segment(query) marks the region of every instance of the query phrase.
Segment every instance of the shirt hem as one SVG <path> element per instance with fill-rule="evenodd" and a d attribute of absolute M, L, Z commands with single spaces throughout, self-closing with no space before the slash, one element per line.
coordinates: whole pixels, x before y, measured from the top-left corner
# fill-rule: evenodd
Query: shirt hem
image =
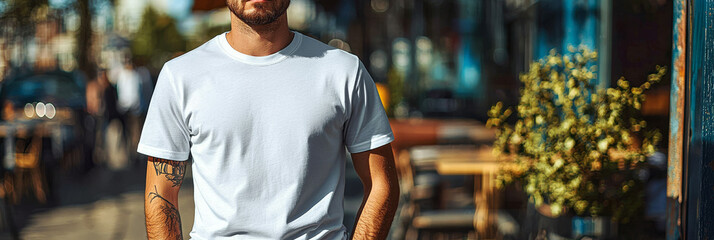
<path fill-rule="evenodd" d="M 153 157 L 158 158 L 169 160 L 178 161 L 184 161 L 188 160 L 189 152 L 179 152 L 161 149 L 144 145 L 140 143 L 137 148 L 137 152 Z"/>
<path fill-rule="evenodd" d="M 368 141 L 363 142 L 349 146 L 347 146 L 348 151 L 351 153 L 357 153 L 375 149 L 379 147 L 383 146 L 393 141 L 394 139 L 393 133 L 390 132 L 390 133 L 374 137 Z"/>

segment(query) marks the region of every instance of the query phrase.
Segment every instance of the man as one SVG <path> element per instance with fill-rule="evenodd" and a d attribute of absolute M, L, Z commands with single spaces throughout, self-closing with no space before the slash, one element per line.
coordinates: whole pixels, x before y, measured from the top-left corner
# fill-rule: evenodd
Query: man
<path fill-rule="evenodd" d="M 231 30 L 214 38 L 198 48 L 166 63 L 161 72 L 151 101 L 138 151 L 149 156 L 145 200 L 147 232 L 150 239 L 182 239 L 181 224 L 176 197 L 186 169 L 186 161 L 191 155 L 196 207 L 195 221 L 190 236 L 194 239 L 348 239 L 348 234 L 343 223 L 344 175 L 347 151 L 351 153 L 355 168 L 364 185 L 365 195 L 351 238 L 356 239 L 385 239 L 398 202 L 399 191 L 390 143 L 393 136 L 373 81 L 357 57 L 288 29 L 286 11 L 290 0 L 227 0 L 231 13 Z"/>

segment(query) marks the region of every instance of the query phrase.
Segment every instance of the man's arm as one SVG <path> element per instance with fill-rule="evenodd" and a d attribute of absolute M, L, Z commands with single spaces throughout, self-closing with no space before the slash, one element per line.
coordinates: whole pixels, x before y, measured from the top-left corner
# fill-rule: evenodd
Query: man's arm
<path fill-rule="evenodd" d="M 352 154 L 352 157 L 355 169 L 363 184 L 364 188 L 364 198 L 362 204 L 358 213 L 352 239 L 358 240 L 367 239 L 386 239 L 388 233 L 399 201 L 399 187 L 392 149 L 390 144 L 369 151 Z"/>
<path fill-rule="evenodd" d="M 145 204 L 145 216 L 147 233 L 148 239 L 182 239 L 182 231 L 180 215 L 178 209 L 178 193 L 183 180 L 186 169 L 187 161 L 175 161 L 156 158 L 152 157 L 148 157 L 146 177 Z"/>

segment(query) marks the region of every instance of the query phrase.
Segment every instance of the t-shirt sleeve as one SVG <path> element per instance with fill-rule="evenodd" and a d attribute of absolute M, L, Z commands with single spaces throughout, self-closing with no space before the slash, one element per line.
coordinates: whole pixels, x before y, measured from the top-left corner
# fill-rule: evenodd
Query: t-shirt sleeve
<path fill-rule="evenodd" d="M 150 103 L 138 146 L 137 152 L 150 156 L 163 159 L 179 161 L 183 161 L 188 159 L 190 148 L 189 140 L 190 141 L 188 128 L 184 121 L 181 97 L 177 92 L 177 86 L 170 71 L 165 64 L 159 75 Z"/>
<path fill-rule="evenodd" d="M 344 138 L 345 144 L 349 152 L 354 153 L 362 152 L 374 149 L 387 144 L 394 140 L 393 134 L 374 82 L 362 63 L 360 61 L 356 76 L 354 89 L 352 91 L 348 112 L 349 115 L 346 124 Z"/>

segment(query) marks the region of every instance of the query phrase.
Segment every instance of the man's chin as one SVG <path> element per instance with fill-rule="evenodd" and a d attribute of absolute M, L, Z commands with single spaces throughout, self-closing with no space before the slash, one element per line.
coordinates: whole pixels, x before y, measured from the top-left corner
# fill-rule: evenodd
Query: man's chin
<path fill-rule="evenodd" d="M 242 14 L 236 14 L 236 12 L 233 13 L 244 22 L 250 25 L 266 25 L 274 22 L 283 14 L 287 7 L 282 5 L 284 2 L 268 0 L 251 0 L 243 2 Z"/>
<path fill-rule="evenodd" d="M 260 16 L 244 16 L 241 20 L 246 23 L 250 25 L 265 25 L 270 24 L 276 21 L 277 21 L 278 18 L 269 16 L 270 15 L 264 15 Z"/>

